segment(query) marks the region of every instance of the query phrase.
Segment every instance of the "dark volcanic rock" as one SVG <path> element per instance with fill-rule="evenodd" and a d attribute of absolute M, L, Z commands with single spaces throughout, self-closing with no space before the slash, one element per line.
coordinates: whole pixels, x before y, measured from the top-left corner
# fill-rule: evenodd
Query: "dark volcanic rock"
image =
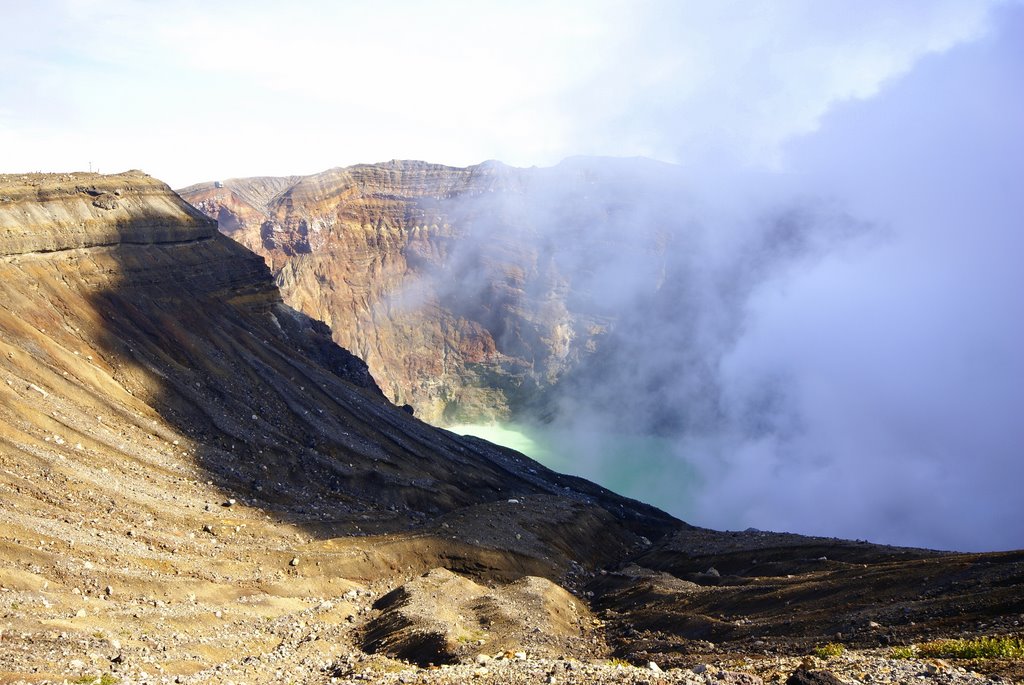
<path fill-rule="evenodd" d="M 772 646 L 805 653 L 818 644 L 838 640 L 851 647 L 878 647 L 878 629 L 872 625 L 884 625 L 890 638 L 906 643 L 934 638 L 938 633 L 980 624 L 1001 626 L 1001 630 L 1012 630 L 1013 616 L 1024 612 L 1024 552 L 958 554 L 874 545 L 869 543 L 754 531 L 725 533 L 691 528 L 677 531 L 634 556 L 634 563 L 594 578 L 588 588 L 598 596 L 597 607 L 615 612 L 609 628 L 631 650 L 637 643 L 636 632 L 644 635 L 650 655 L 661 650 L 678 656 L 658 663 L 684 663 L 696 640 L 720 644 Z M 710 578 L 706 571 L 712 564 L 721 574 Z"/>
<path fill-rule="evenodd" d="M 836 676 L 829 671 L 825 670 L 815 670 L 800 668 L 793 672 L 786 681 L 786 685 L 843 685 L 843 681 L 839 680 Z"/>

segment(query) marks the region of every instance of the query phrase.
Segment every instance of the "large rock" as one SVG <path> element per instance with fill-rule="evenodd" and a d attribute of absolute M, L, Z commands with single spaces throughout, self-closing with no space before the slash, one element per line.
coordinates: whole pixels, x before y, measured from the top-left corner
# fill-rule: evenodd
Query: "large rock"
<path fill-rule="evenodd" d="M 593 618 L 585 605 L 563 589 L 546 579 L 528 576 L 510 584 L 494 588 L 485 587 L 442 568 L 437 568 L 383 596 L 374 606 L 383 612 L 369 624 L 363 643 L 365 650 L 386 654 L 422 665 L 450 663 L 471 658 L 479 654 L 525 653 L 532 656 L 552 656 L 593 651 Z"/>

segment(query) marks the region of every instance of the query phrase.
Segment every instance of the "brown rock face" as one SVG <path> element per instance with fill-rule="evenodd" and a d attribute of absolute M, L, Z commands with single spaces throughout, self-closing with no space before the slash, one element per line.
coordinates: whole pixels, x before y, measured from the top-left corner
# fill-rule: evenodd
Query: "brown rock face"
<path fill-rule="evenodd" d="M 579 263 L 608 251 L 604 242 L 617 239 L 616 252 L 635 252 L 657 262 L 657 253 L 666 247 L 653 222 L 629 236 L 610 236 L 604 229 L 623 203 L 635 199 L 635 190 L 616 181 L 618 192 L 607 193 L 609 184 L 585 165 L 565 165 L 552 169 L 515 169 L 492 162 L 465 168 L 399 161 L 332 170 L 309 177 L 280 179 L 252 178 L 192 186 L 181 191 L 182 197 L 219 222 L 220 230 L 264 256 L 289 304 L 332 327 L 336 341 L 365 359 L 385 394 L 397 404 L 410 403 L 422 418 L 437 423 L 503 418 L 534 401 L 597 349 L 612 320 L 599 290 L 601 262 Z M 564 224 L 553 241 L 547 231 L 552 222 Z"/>

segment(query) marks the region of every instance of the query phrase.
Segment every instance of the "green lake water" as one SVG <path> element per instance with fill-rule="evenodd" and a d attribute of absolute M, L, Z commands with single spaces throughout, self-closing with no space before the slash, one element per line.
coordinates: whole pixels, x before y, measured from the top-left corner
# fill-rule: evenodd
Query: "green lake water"
<path fill-rule="evenodd" d="M 474 436 L 521 452 L 553 470 L 586 478 L 619 494 L 651 504 L 685 520 L 691 515 L 690 496 L 699 485 L 695 470 L 679 453 L 679 445 L 674 441 L 658 436 L 559 430 L 546 427 L 517 424 L 460 424 L 447 428 L 455 433 Z"/>

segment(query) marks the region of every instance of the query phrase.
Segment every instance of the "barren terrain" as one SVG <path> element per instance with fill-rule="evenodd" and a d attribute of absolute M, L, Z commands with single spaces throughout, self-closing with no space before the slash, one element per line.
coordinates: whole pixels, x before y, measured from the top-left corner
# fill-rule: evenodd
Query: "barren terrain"
<path fill-rule="evenodd" d="M 515 452 L 431 427 L 389 402 L 359 359 L 333 344 L 328 328 L 283 304 L 264 260 L 219 234 L 214 224 L 153 178 L 131 171 L 121 175 L 21 175 L 0 177 L 0 683 L 144 683 L 511 682 L 736 683 L 785 682 L 795 670 L 830 671 L 844 682 L 989 682 L 1022 677 L 1019 663 L 890 659 L 889 648 L 942 637 L 1020 634 L 1024 616 L 1024 553 L 951 554 L 754 531 L 733 533 L 699 530 L 585 481 L 556 474 Z M 847 645 L 847 653 L 827 660 L 807 656 L 829 641 Z"/>

